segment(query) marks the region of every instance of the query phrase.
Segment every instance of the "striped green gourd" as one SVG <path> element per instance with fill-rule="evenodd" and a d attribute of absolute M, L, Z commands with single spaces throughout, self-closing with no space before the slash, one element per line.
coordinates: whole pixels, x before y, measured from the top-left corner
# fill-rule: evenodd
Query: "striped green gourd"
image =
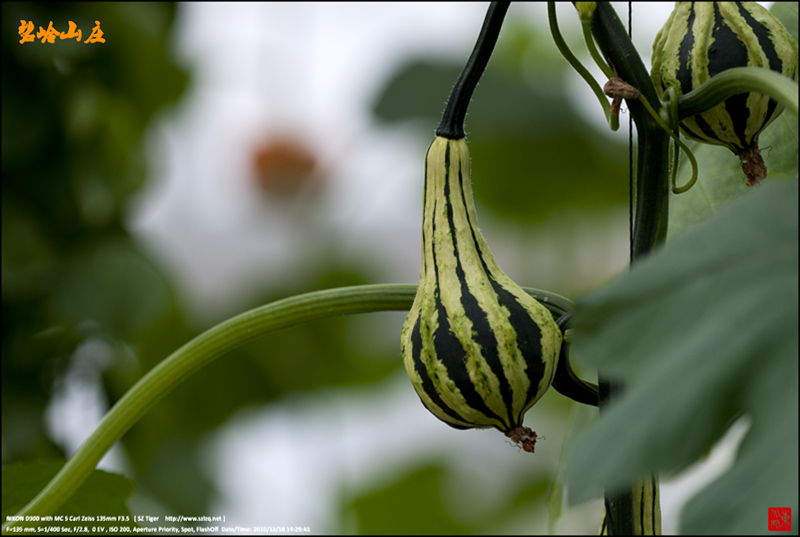
<path fill-rule="evenodd" d="M 471 189 L 469 151 L 465 140 L 437 136 L 427 151 L 423 202 L 422 263 L 418 292 L 402 329 L 402 352 L 407 372 L 424 406 L 438 418 L 454 428 L 497 428 L 532 453 L 536 434 L 521 426 L 525 412 L 542 396 L 552 383 L 562 341 L 561 333 L 550 312 L 501 271 L 478 228 Z"/>
<path fill-rule="evenodd" d="M 767 10 L 754 2 L 678 2 L 654 41 L 651 76 L 661 96 L 671 86 L 681 95 L 698 88 L 712 77 L 729 68 L 753 66 L 768 68 L 792 79 L 796 77 L 798 49 L 797 43 L 778 19 Z M 758 147 L 758 135 L 782 112 L 783 107 L 767 96 L 757 92 L 737 94 L 709 110 L 685 119 L 681 123 L 681 131 L 686 137 L 700 142 L 725 146 L 740 157 L 749 185 L 757 184 L 767 174 Z"/>

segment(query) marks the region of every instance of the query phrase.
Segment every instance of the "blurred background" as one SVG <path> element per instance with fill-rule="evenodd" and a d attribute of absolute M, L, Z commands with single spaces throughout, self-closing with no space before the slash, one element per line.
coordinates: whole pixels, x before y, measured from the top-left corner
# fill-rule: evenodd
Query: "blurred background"
<path fill-rule="evenodd" d="M 194 336 L 232 315 L 279 298 L 325 288 L 368 283 L 417 283 L 419 275 L 423 159 L 449 92 L 473 46 L 486 9 L 486 3 L 2 3 L 2 464 L 68 457 L 92 431 L 108 408 L 148 370 Z M 138 485 L 129 505 L 135 514 L 226 515 L 228 525 L 308 526 L 313 533 L 596 533 L 602 502 L 562 507 L 558 468 L 562 446 L 571 431 L 594 416 L 551 390 L 527 415 L 526 424 L 545 437 L 533 457 L 520 451 L 496 431 L 455 431 L 423 409 L 402 368 L 398 344 L 403 312 L 330 319 L 269 335 L 225 356 L 193 376 L 144 417 L 102 461 L 100 467 L 130 476 Z M 607 282 L 626 267 L 628 251 L 628 132 L 625 112 L 619 133 L 609 132 L 596 98 L 551 44 L 544 3 L 512 4 L 491 64 L 475 93 L 466 124 L 472 157 L 473 185 L 481 227 L 501 267 L 521 285 L 542 288 L 574 298 Z M 633 38 L 648 68 L 652 40 L 672 9 L 672 2 L 633 5 Z M 86 37 L 99 20 L 106 43 L 20 41 L 19 20 L 64 31 L 72 20 Z M 674 514 L 705 469 L 662 491 L 665 533 L 675 530 Z M 561 30 L 577 55 L 590 67 L 573 6 L 558 4 Z M 613 3 L 625 23 L 629 5 Z"/>

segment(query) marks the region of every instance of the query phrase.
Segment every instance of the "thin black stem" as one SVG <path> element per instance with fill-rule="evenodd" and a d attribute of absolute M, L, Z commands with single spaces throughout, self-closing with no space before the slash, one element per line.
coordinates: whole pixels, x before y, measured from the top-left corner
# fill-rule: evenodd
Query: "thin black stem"
<path fill-rule="evenodd" d="M 450 94 L 442 119 L 436 130 L 436 135 L 451 139 L 461 139 L 465 137 L 464 122 L 466 114 L 473 92 L 485 69 L 491 56 L 498 38 L 510 2 L 492 2 L 489 7 L 474 49 Z"/>
<path fill-rule="evenodd" d="M 552 383 L 552 387 L 561 394 L 579 403 L 594 406 L 598 406 L 598 386 L 582 380 L 574 371 L 571 366 L 569 349 L 571 345 L 565 336 L 563 341 L 558 362 L 556 368 L 556 372 Z M 566 333 L 571 323 L 572 313 L 570 312 L 558 318 L 557 324 L 562 333 Z"/>

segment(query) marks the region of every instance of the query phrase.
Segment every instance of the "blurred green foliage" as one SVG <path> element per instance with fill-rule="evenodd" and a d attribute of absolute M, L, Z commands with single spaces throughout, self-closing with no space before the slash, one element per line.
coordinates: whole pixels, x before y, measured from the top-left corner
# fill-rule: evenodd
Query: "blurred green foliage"
<path fill-rule="evenodd" d="M 90 45 L 68 41 L 20 43 L 18 34 L 6 30 L 2 36 L 2 378 L 3 464 L 66 457 L 45 431 L 44 414 L 58 380 L 81 361 L 88 343 L 101 342 L 106 354 L 100 381 L 111 405 L 147 371 L 206 327 L 189 326 L 168 276 L 127 231 L 124 225 L 130 197 L 146 183 L 147 169 L 142 140 L 148 125 L 165 107 L 174 104 L 189 86 L 189 74 L 169 58 L 176 6 L 168 3 L 4 3 L 2 4 L 3 21 L 32 20 L 37 28 L 51 22 L 62 32 L 70 20 L 87 36 L 98 19 L 107 43 Z M 627 150 L 620 136 L 596 131 L 565 98 L 567 67 L 545 33 L 512 17 L 507 23 L 500 46 L 476 94 L 467 122 L 478 204 L 528 231 L 556 212 L 577 208 L 612 208 L 627 203 Z M 308 391 L 321 387 L 374 383 L 401 369 L 398 348 L 358 345 L 349 334 L 365 326 L 360 318 L 340 318 L 313 323 L 264 337 L 209 365 L 164 399 L 121 440 L 134 472 L 138 491 L 157 499 L 168 513 L 206 513 L 215 488 L 201 462 L 201 439 L 242 407 L 267 403 L 289 392 Z M 508 483 L 511 501 L 476 521 L 437 502 L 446 467 L 428 462 L 382 485 L 353 491 L 343 509 L 343 518 L 354 515 L 358 532 L 409 532 L 494 532 L 510 519 L 529 516 L 533 504 L 543 505 L 549 476 L 520 474 L 518 483 Z M 375 103 L 375 117 L 389 123 L 418 118 L 421 136 L 431 135 L 462 64 L 420 57 L 394 74 Z M 247 308 L 297 293 L 338 286 L 373 282 L 368 267 L 334 262 L 335 252 L 321 255 L 316 272 L 289 287 L 273 284 L 268 292 L 255 289 Z M 563 422 L 568 417 L 569 405 L 554 396 L 550 411 Z M 408 521 L 407 508 L 421 505 L 428 511 Z M 464 490 L 471 499 L 480 499 L 481 491 Z"/>
<path fill-rule="evenodd" d="M 365 493 L 356 499 L 353 503 L 359 534 L 374 535 L 380 534 L 395 535 L 441 535 L 456 534 L 467 535 L 472 534 L 472 528 L 454 519 L 444 506 L 442 496 L 442 469 L 437 465 L 415 469 L 390 485 L 381 487 L 377 490 Z"/>
<path fill-rule="evenodd" d="M 142 139 L 149 123 L 185 92 L 190 77 L 170 59 L 169 49 L 176 7 L 165 3 L 37 3 L 2 3 L 3 21 L 32 20 L 37 28 L 51 22 L 63 32 L 69 19 L 87 36 L 98 19 L 108 42 L 92 45 L 68 41 L 21 43 L 7 25 L 2 36 L 2 465 L 67 456 L 48 436 L 44 426 L 44 410 L 68 368 L 80 364 L 87 343 L 102 342 L 108 359 L 100 378 L 111 405 L 149 369 L 198 333 L 184 318 L 167 275 L 124 228 L 128 201 L 148 178 Z M 628 203 L 627 149 L 624 137 L 591 125 L 566 96 L 568 68 L 545 32 L 515 17 L 512 10 L 487 73 L 476 91 L 467 121 L 476 199 L 480 207 L 527 234 L 553 215 L 575 209 L 612 210 Z M 368 326 L 358 317 L 323 320 L 264 337 L 209 365 L 159 403 L 122 440 L 136 476 L 137 489 L 157 499 L 170 513 L 206 513 L 214 490 L 202 464 L 201 439 L 242 407 L 267 403 L 287 393 L 376 382 L 400 370 L 399 348 L 360 345 L 349 335 Z M 540 516 L 556 468 L 523 464 L 515 479 L 502 477 L 508 500 L 497 508 L 477 514 L 453 509 L 443 483 L 454 477 L 447 460 L 425 460 L 380 482 L 361 485 L 342 496 L 340 530 L 367 533 L 491 533 L 512 528 L 507 521 Z M 430 56 L 415 58 L 392 75 L 374 102 L 375 117 L 388 125 L 415 122 L 421 137 L 431 138 L 451 88 L 464 64 Z M 374 282 L 357 259 L 346 265 L 331 261 L 332 253 L 324 253 L 309 277 L 288 287 L 273 284 L 270 291 L 254 290 L 250 306 L 317 289 Z M 569 421 L 570 404 L 551 392 L 537 406 L 537 414 L 562 424 Z M 456 496 L 461 506 L 482 500 L 485 491 L 464 486 Z M 56 469 L 40 467 L 45 472 L 22 493 L 32 496 Z M 675 205 L 687 211 L 697 198 L 686 197 Z M 129 483 L 121 481 L 110 485 L 126 497 Z M 474 476 L 459 476 L 467 483 L 477 482 Z"/>
<path fill-rule="evenodd" d="M 356 526 L 343 528 L 345 533 L 357 533 L 363 535 L 459 535 L 516 533 L 515 519 L 522 517 L 522 527 L 531 533 L 533 529 L 524 525 L 532 513 L 543 514 L 546 495 L 551 485 L 552 476 L 547 472 L 534 472 L 529 464 L 521 482 L 507 482 L 507 488 L 512 492 L 493 509 L 469 508 L 470 504 L 481 502 L 481 493 L 476 491 L 463 491 L 455 497 L 448 488 L 448 481 L 452 481 L 454 470 L 443 460 L 422 461 L 390 478 L 365 487 L 349 502 L 344 506 L 343 519 L 353 521 Z"/>
<path fill-rule="evenodd" d="M 25 3 L 2 3 L 2 16 L 16 30 L 22 20 L 34 22 L 35 31 L 52 23 L 56 30 L 66 32 L 70 20 L 82 31 L 82 41 L 55 39 L 55 43 L 29 42 L 20 44 L 20 37 L 8 23 L 2 37 L 2 371 L 3 465 L 17 461 L 65 456 L 44 431 L 44 410 L 51 398 L 54 381 L 64 375 L 81 344 L 94 340 L 108 343 L 114 366 L 145 340 L 155 327 L 164 324 L 181 333 L 181 340 L 190 334 L 177 313 L 170 285 L 156 265 L 145 256 L 123 226 L 127 200 L 145 181 L 146 163 L 141 140 L 149 121 L 165 104 L 176 101 L 188 83 L 188 75 L 174 65 L 165 53 L 175 5 L 160 3 Z M 106 43 L 84 43 L 99 20 Z"/>
<path fill-rule="evenodd" d="M 110 405 L 120 398 L 143 374 L 206 327 L 189 327 L 167 275 L 127 231 L 124 224 L 130 198 L 147 181 L 143 137 L 148 125 L 166 105 L 174 104 L 188 86 L 189 75 L 171 59 L 170 46 L 176 5 L 167 3 L 2 3 L 3 21 L 33 21 L 37 29 L 52 22 L 57 31 L 67 31 L 67 21 L 74 21 L 86 40 L 98 19 L 107 43 L 85 44 L 56 38 L 55 43 L 20 43 L 16 32 L 3 32 L 2 152 L 2 308 L 3 464 L 68 456 L 47 435 L 44 412 L 59 382 L 71 367 L 86 367 L 86 344 L 100 342 L 105 354 L 96 365 Z M 136 474 L 137 492 L 149 494 L 171 512 L 206 512 L 214 489 L 201 462 L 199 448 L 202 435 L 225 421 L 240 407 L 268 402 L 290 391 L 377 381 L 401 366 L 394 353 L 354 348 L 350 334 L 358 319 L 332 319 L 272 335 L 240 349 L 202 371 L 159 403 L 158 409 L 145 416 L 121 441 Z M 365 269 L 325 261 L 293 289 L 273 285 L 268 293 L 255 289 L 248 308 L 296 293 L 369 281 Z"/>
<path fill-rule="evenodd" d="M 2 199 L 3 417 L 4 461 L 34 454 L 53 454 L 40 431 L 18 446 L 5 425 L 18 422 L 12 415 L 23 412 L 41 415 L 56 368 L 90 332 L 97 331 L 118 339 L 133 335 L 161 316 L 168 301 L 163 280 L 138 252 L 121 224 L 125 200 L 144 180 L 144 161 L 138 143 L 148 120 L 161 105 L 176 98 L 185 86 L 186 76 L 163 59 L 164 33 L 172 18 L 172 7 L 153 3 L 141 8 L 150 15 L 131 20 L 126 16 L 129 6 L 98 4 L 69 4 L 3 3 L 3 21 L 28 20 L 45 27 L 51 21 L 66 31 L 66 20 L 72 20 L 88 34 L 95 18 L 102 21 L 108 43 L 85 44 L 69 41 L 19 43 L 19 35 L 6 30 L 2 37 Z M 135 75 L 145 70 L 162 73 L 162 84 L 145 83 Z M 142 32 L 149 23 L 161 29 Z"/>
<path fill-rule="evenodd" d="M 576 109 L 568 97 L 567 72 L 571 69 L 558 52 L 549 35 L 510 14 L 497 48 L 472 100 L 466 120 L 467 139 L 470 147 L 474 195 L 478 203 L 502 219 L 530 228 L 557 213 L 575 209 L 604 209 L 626 204 L 628 197 L 627 165 L 627 140 L 618 133 L 599 130 Z M 449 92 L 463 67 L 463 63 L 426 57 L 412 60 L 397 72 L 372 107 L 377 118 L 389 124 L 412 121 L 431 134 L 439 121 Z M 597 114 L 603 115 L 598 103 Z"/>
<path fill-rule="evenodd" d="M 123 476 L 95 469 L 85 482 L 65 504 L 56 511 L 55 515 L 70 516 L 85 516 L 89 513 L 112 513 L 116 516 L 126 516 L 132 521 L 131 515 L 125 502 L 134 490 L 134 483 Z M 29 500 L 41 491 L 63 466 L 62 462 L 48 462 L 44 463 L 28 464 L 22 463 L 4 467 L 2 474 L 2 510 L 0 514 L 4 522 L 26 505 Z M 32 533 L 43 524 L 39 521 L 32 521 L 16 527 L 27 527 Z M 99 522 L 91 525 L 104 527 L 117 526 L 114 522 Z M 138 525 L 132 522 L 127 527 Z"/>

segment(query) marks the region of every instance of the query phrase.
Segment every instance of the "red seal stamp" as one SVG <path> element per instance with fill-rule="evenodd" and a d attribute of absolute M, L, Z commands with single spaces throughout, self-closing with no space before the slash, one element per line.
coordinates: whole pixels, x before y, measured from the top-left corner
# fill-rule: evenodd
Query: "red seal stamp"
<path fill-rule="evenodd" d="M 768 508 L 769 517 L 768 520 L 768 531 L 791 531 L 791 508 L 785 507 L 776 507 L 774 508 Z"/>

